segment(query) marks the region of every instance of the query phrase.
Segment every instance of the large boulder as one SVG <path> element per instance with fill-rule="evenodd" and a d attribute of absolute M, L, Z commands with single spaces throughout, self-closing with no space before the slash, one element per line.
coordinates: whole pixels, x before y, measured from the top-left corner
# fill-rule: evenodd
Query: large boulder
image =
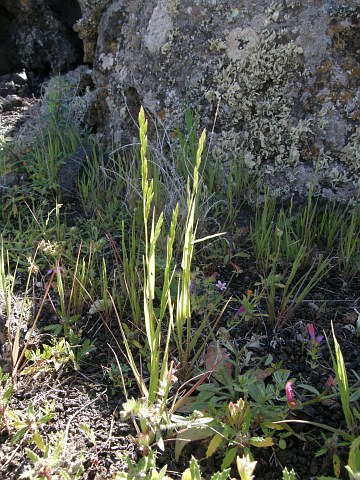
<path fill-rule="evenodd" d="M 212 153 L 224 161 L 242 156 L 249 167 L 263 172 L 269 183 L 283 191 L 306 190 L 315 170 L 319 184 L 326 195 L 337 189 L 337 197 L 351 198 L 359 187 L 360 159 L 359 149 L 360 133 L 359 81 L 360 75 L 360 8 L 358 0 L 344 0 L 340 3 L 332 0 L 256 0 L 236 2 L 229 0 L 90 0 L 82 3 L 98 5 L 91 26 L 90 58 L 94 47 L 94 81 L 99 93 L 99 107 L 102 111 L 103 131 L 122 145 L 137 137 L 136 117 L 141 104 L 146 108 L 153 127 L 153 140 L 172 142 L 171 131 L 182 117 L 185 107 L 199 109 L 202 124 L 211 134 Z M 94 27 L 95 16 L 99 24 Z"/>
<path fill-rule="evenodd" d="M 51 72 L 58 73 L 66 71 L 82 62 L 83 52 L 82 42 L 73 29 L 73 25 L 81 16 L 81 10 L 77 0 L 0 0 L 0 75 L 13 72 L 23 68 L 41 74 L 47 74 Z"/>

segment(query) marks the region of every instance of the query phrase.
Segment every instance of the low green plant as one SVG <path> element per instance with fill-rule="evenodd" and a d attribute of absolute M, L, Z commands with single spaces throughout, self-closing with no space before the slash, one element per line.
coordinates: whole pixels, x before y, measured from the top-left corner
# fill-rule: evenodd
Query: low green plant
<path fill-rule="evenodd" d="M 282 473 L 282 480 L 296 480 L 296 474 L 294 470 L 295 469 L 288 470 L 287 467 L 285 467 Z"/>
<path fill-rule="evenodd" d="M 115 256 L 115 259 L 117 267 L 116 271 L 119 277 L 119 282 L 122 292 L 122 297 L 125 298 L 124 309 L 129 302 L 132 315 L 132 321 L 137 329 L 140 325 L 141 317 L 141 288 L 142 284 L 140 274 L 141 267 L 142 245 L 139 239 L 139 234 L 136 229 L 136 219 L 135 216 L 131 224 L 130 232 L 126 233 L 125 222 L 122 220 L 121 229 L 121 254 L 119 251 L 114 240 L 110 237 L 111 242 Z"/>
<path fill-rule="evenodd" d="M 238 158 L 231 158 L 229 166 L 229 171 L 225 178 L 227 182 L 226 189 L 226 194 L 227 198 L 226 207 L 229 213 L 223 228 L 228 224 L 232 224 L 234 221 L 242 203 L 247 199 L 250 199 L 254 192 L 258 192 L 259 175 L 254 172 L 251 172 L 249 168 L 246 164 L 243 157 Z"/>
<path fill-rule="evenodd" d="M 20 335 L 23 324 L 26 307 L 28 301 L 27 292 L 29 291 L 30 281 L 33 275 L 37 270 L 35 260 L 36 254 L 32 257 L 28 258 L 29 265 L 25 292 L 22 298 L 20 313 L 15 330 L 15 334 L 13 333 L 12 316 L 12 305 L 16 280 L 17 266 L 12 274 L 11 272 L 9 254 L 6 254 L 6 263 L 3 245 L 1 242 L 0 275 L 0 290 L 5 300 L 7 334 L 7 338 L 10 349 L 10 366 L 12 374 L 12 378 L 15 379 L 18 372 L 22 365 L 22 361 L 24 357 L 26 349 L 30 341 L 31 337 L 41 313 L 44 303 L 46 297 L 49 292 L 54 275 L 54 271 L 52 274 L 37 312 L 29 330 L 28 336 L 21 349 L 20 341 L 21 341 Z"/>
<path fill-rule="evenodd" d="M 83 460 L 79 452 L 69 452 L 69 448 L 64 453 L 65 437 L 65 432 L 58 432 L 55 434 L 50 435 L 50 440 L 44 444 L 44 448 L 38 453 L 33 450 L 26 448 L 25 451 L 28 459 L 32 465 L 25 468 L 25 470 L 19 478 L 33 480 L 49 480 L 55 478 L 66 480 L 79 480 L 83 477 L 84 471 Z"/>
<path fill-rule="evenodd" d="M 201 480 L 202 477 L 200 467 L 197 460 L 193 456 L 190 461 L 189 468 L 184 471 L 181 477 L 181 480 Z M 228 480 L 230 473 L 230 468 L 226 468 L 228 469 L 223 469 L 219 472 L 213 473 L 209 480 Z M 248 480 L 250 479 L 245 477 L 241 480 Z"/>
<path fill-rule="evenodd" d="M 351 444 L 349 454 L 348 461 L 348 465 L 345 467 L 349 474 L 349 476 L 350 480 L 359 480 L 360 478 L 360 437 L 356 437 Z"/>
<path fill-rule="evenodd" d="M 74 353 L 74 348 L 63 338 L 58 339 L 54 337 L 49 344 L 43 344 L 40 349 L 40 346 L 33 350 L 25 349 L 25 356 L 27 360 L 27 365 L 22 369 L 21 374 L 24 375 L 34 375 L 39 372 L 43 372 L 58 371 L 70 362 L 77 369 L 79 368 L 77 360 Z"/>
<path fill-rule="evenodd" d="M 54 408 L 54 403 L 48 403 L 42 408 L 36 411 L 31 400 L 30 400 L 26 413 L 19 411 L 10 410 L 8 413 L 10 430 L 15 430 L 16 432 L 12 437 L 11 441 L 14 445 L 23 439 L 26 443 L 35 444 L 41 452 L 45 450 L 45 445 L 44 440 L 40 432 L 42 426 L 50 421 L 54 416 L 53 410 Z"/>
<path fill-rule="evenodd" d="M 211 323 L 211 318 L 220 313 L 224 299 L 223 292 L 218 288 L 215 276 L 205 277 L 199 270 L 195 270 L 191 275 L 190 285 L 191 307 L 191 311 L 192 315 L 196 315 L 200 318 L 205 318 L 206 316 L 209 326 Z"/>
<path fill-rule="evenodd" d="M 315 336 L 315 329 L 313 324 L 308 324 L 308 332 L 310 337 L 307 343 L 307 347 L 306 351 L 307 351 L 308 358 L 307 362 L 308 362 L 312 370 L 317 369 L 319 364 L 320 348 L 322 342 L 324 337 L 321 335 Z"/>
<path fill-rule="evenodd" d="M 166 475 L 167 465 L 165 465 L 159 472 L 156 466 L 156 455 L 153 450 L 149 450 L 145 456 L 144 456 L 134 465 L 129 455 L 127 454 L 119 454 L 120 459 L 126 468 L 126 471 L 117 472 L 114 477 L 114 480 L 130 480 L 134 479 L 141 478 L 145 480 L 171 480 L 171 478 Z"/>
<path fill-rule="evenodd" d="M 338 397 L 339 395 L 344 415 L 347 429 L 335 428 L 327 425 L 312 421 L 288 419 L 274 422 L 278 426 L 291 423 L 310 425 L 316 428 L 321 429 L 332 434 L 330 441 L 322 434 L 325 444 L 317 453 L 318 456 L 331 453 L 333 461 L 334 474 L 338 479 L 340 474 L 341 464 L 337 451 L 338 447 L 349 447 L 349 456 L 347 468 L 351 480 L 357 479 L 360 468 L 360 444 L 358 440 L 359 423 L 360 417 L 359 409 L 352 405 L 359 397 L 359 388 L 352 395 L 348 382 L 346 368 L 339 344 L 336 338 L 333 325 L 332 326 L 332 336 L 334 344 L 334 352 L 332 351 L 328 338 L 326 337 L 336 377 L 336 381 L 332 387 L 335 392 L 326 398 Z M 316 398 L 312 401 L 296 404 L 296 408 L 303 408 L 307 405 L 325 399 L 324 395 L 319 394 L 315 388 L 307 385 L 302 385 L 302 387 L 316 394 Z M 335 480 L 331 477 L 325 477 L 321 476 L 318 480 Z M 337 393 L 335 385 L 339 386 Z"/>
<path fill-rule="evenodd" d="M 94 431 L 90 426 L 88 423 L 84 423 L 80 425 L 80 428 L 85 434 L 92 444 L 93 446 L 94 451 L 94 455 L 93 464 L 95 468 L 98 468 L 99 462 L 98 449 L 95 432 Z"/>
<path fill-rule="evenodd" d="M 207 368 L 214 360 L 216 364 L 212 369 L 211 377 L 214 382 L 198 385 L 195 399 L 186 401 L 181 408 L 191 410 L 195 416 L 188 418 L 188 424 L 184 423 L 182 428 L 176 436 L 175 453 L 177 460 L 188 442 L 205 439 L 209 440 L 206 456 L 208 458 L 216 453 L 223 456 L 222 469 L 229 467 L 237 455 L 243 453 L 248 454 L 252 448 L 268 448 L 277 443 L 286 449 L 286 437 L 295 434 L 291 429 L 281 433 L 278 440 L 274 439 L 275 422 L 288 416 L 290 409 L 287 400 L 284 396 L 284 390 L 291 372 L 271 367 L 257 373 L 250 370 L 243 374 L 232 376 L 230 369 L 232 364 L 239 364 L 239 357 L 233 363 L 229 358 L 225 349 L 218 346 L 216 352 L 212 351 L 207 354 Z M 229 397 L 238 399 L 228 402 Z"/>
<path fill-rule="evenodd" d="M 180 151 L 177 155 L 177 167 L 181 175 L 185 180 L 192 175 L 197 162 L 198 142 L 200 127 L 200 115 L 190 107 L 184 109 L 184 119 L 185 129 L 184 127 L 185 134 L 179 123 L 176 127 L 175 134 L 179 142 Z"/>
<path fill-rule="evenodd" d="M 4 135 L 1 129 L 1 124 L 0 126 L 0 176 L 2 176 L 11 171 L 11 169 L 9 159 L 9 153 L 7 149 L 7 140 Z"/>
<path fill-rule="evenodd" d="M 236 310 L 234 318 L 227 324 L 231 327 L 236 327 L 242 319 L 246 322 L 260 317 L 266 317 L 267 315 L 259 311 L 259 305 L 264 295 L 264 290 L 255 289 L 255 291 L 249 290 L 239 298 L 234 298 L 234 301 L 239 304 L 240 302 L 240 307 Z"/>
<path fill-rule="evenodd" d="M 9 373 L 4 374 L 0 366 L 0 433 L 4 428 L 9 434 L 10 432 L 9 404 L 12 396 L 14 386 L 9 377 L 10 377 Z"/>
<path fill-rule="evenodd" d="M 90 140 L 89 147 L 92 153 L 86 156 L 83 169 L 77 181 L 77 192 L 81 207 L 84 213 L 85 217 L 95 219 L 98 225 L 107 230 L 117 230 L 121 222 L 125 215 L 125 206 L 124 197 L 126 184 L 120 171 L 124 167 L 123 163 L 113 161 L 109 162 L 105 160 L 101 146 L 97 141 Z"/>

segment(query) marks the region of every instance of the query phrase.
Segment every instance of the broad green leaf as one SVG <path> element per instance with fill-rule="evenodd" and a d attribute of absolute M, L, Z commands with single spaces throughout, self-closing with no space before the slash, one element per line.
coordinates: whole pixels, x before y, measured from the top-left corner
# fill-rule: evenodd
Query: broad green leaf
<path fill-rule="evenodd" d="M 61 472 L 61 478 L 64 480 L 72 480 L 72 479 L 68 473 L 66 472 Z M 77 478 L 79 477 L 74 477 Z"/>
<path fill-rule="evenodd" d="M 39 450 L 43 452 L 45 448 L 45 445 L 42 437 L 39 432 L 35 432 L 35 433 L 32 438 L 32 439 L 36 445 L 39 449 Z"/>
<path fill-rule="evenodd" d="M 320 476 L 322 477 L 317 477 L 317 480 L 336 480 L 336 478 L 334 477 Z"/>
<path fill-rule="evenodd" d="M 164 480 L 170 477 L 166 477 L 167 465 L 165 465 L 160 471 L 158 474 L 158 475 L 157 479 L 160 480 Z"/>
<path fill-rule="evenodd" d="M 11 384 L 6 390 L 4 394 L 3 392 L 2 399 L 5 404 L 7 404 L 8 403 L 13 391 L 13 385 Z"/>
<path fill-rule="evenodd" d="M 260 437 L 251 437 L 249 441 L 250 444 L 255 447 L 260 448 L 264 448 L 268 447 L 273 446 L 273 439 L 270 437 L 264 437 L 266 438 Z"/>
<path fill-rule="evenodd" d="M 27 458 L 33 463 L 35 464 L 36 463 L 40 460 L 40 458 L 36 453 L 31 450 L 27 448 L 25 450 Z"/>
<path fill-rule="evenodd" d="M 29 416 L 33 416 L 34 418 L 35 414 L 35 413 L 32 401 L 30 401 L 28 407 L 28 414 Z"/>
<path fill-rule="evenodd" d="M 341 464 L 339 456 L 337 454 L 333 454 L 333 467 L 334 473 L 337 479 L 340 475 Z"/>
<path fill-rule="evenodd" d="M 43 424 L 41 423 L 46 423 L 51 420 L 54 416 L 54 414 L 50 413 L 52 414 L 48 414 L 41 417 L 37 422 L 38 423 Z"/>
<path fill-rule="evenodd" d="M 320 395 L 320 392 L 314 387 L 310 385 L 304 384 L 298 384 L 297 387 L 300 387 L 307 390 L 316 395 Z"/>
<path fill-rule="evenodd" d="M 359 389 L 355 390 L 350 397 L 350 402 L 354 402 L 358 400 L 360 397 L 360 388 L 357 388 Z"/>
<path fill-rule="evenodd" d="M 285 440 L 283 439 L 279 439 L 278 444 L 279 448 L 283 450 L 285 450 L 287 445 Z"/>
<path fill-rule="evenodd" d="M 275 429 L 273 430 L 278 430 L 280 431 L 285 429 L 283 425 L 277 423 L 271 422 L 264 422 L 264 425 L 268 428 Z"/>
<path fill-rule="evenodd" d="M 236 456 L 237 452 L 237 447 L 234 447 L 227 451 L 227 452 L 223 461 L 221 465 L 221 470 L 224 470 L 228 468 L 233 462 Z"/>
<path fill-rule="evenodd" d="M 185 470 L 182 475 L 181 480 L 192 480 L 190 469 L 189 468 Z"/>
<path fill-rule="evenodd" d="M 352 443 L 350 449 L 348 461 L 348 466 L 355 472 L 360 472 L 360 437 L 357 437 Z"/>
<path fill-rule="evenodd" d="M 221 434 L 216 434 L 211 440 L 208 446 L 206 453 L 206 458 L 208 458 L 214 454 L 221 444 L 223 440 L 223 436 L 219 435 Z"/>
<path fill-rule="evenodd" d="M 189 442 L 201 440 L 214 435 L 214 431 L 208 427 L 192 427 L 180 432 L 177 437 L 175 443 L 175 460 L 178 461 L 180 457 L 181 453 L 183 449 Z"/>
<path fill-rule="evenodd" d="M 28 429 L 28 426 L 25 426 L 16 432 L 12 438 L 11 442 L 14 444 L 18 442 L 26 433 Z"/>

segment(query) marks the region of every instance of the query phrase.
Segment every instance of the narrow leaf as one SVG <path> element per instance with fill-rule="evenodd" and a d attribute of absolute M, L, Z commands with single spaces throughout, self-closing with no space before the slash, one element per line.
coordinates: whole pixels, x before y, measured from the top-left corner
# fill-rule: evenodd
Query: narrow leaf
<path fill-rule="evenodd" d="M 43 452 L 45 448 L 45 445 L 42 437 L 39 432 L 35 432 L 35 433 L 32 438 L 34 442 L 39 449 L 39 450 Z"/>
<path fill-rule="evenodd" d="M 224 459 L 221 465 L 221 470 L 224 470 L 230 466 L 233 462 L 236 456 L 237 451 L 237 447 L 233 447 L 232 449 L 228 450 L 227 454 L 226 454 Z"/>
<path fill-rule="evenodd" d="M 223 440 L 223 438 L 220 434 L 216 434 L 212 439 L 209 444 L 206 453 L 206 458 L 208 458 L 214 454 L 221 444 Z"/>
<path fill-rule="evenodd" d="M 264 448 L 268 447 L 273 446 L 273 439 L 270 437 L 262 438 L 264 437 L 252 437 L 251 439 L 250 437 L 249 443 L 253 446 L 259 448 Z"/>

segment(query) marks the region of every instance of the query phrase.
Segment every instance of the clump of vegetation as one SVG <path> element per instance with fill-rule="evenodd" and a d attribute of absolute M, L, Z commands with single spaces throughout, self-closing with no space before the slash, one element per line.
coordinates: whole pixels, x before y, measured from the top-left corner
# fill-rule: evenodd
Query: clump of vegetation
<path fill-rule="evenodd" d="M 308 443 L 315 437 L 319 452 L 313 458 L 324 456 L 331 461 L 320 474 L 358 478 L 360 470 L 359 417 L 360 380 L 355 367 L 348 368 L 339 344 L 343 340 L 325 315 L 328 300 L 321 294 L 335 275 L 348 290 L 359 280 L 360 263 L 359 208 L 322 204 L 311 189 L 304 205 L 282 204 L 260 185 L 242 159 L 234 157 L 225 177 L 223 167 L 207 148 L 206 131 L 201 132 L 197 115 L 187 112 L 185 133 L 177 128 L 179 159 L 173 164 L 174 192 L 168 170 L 156 168 L 160 162 L 148 147 L 147 122 L 143 108 L 139 115 L 140 149 L 124 156 L 113 154 L 106 162 L 100 144 L 94 148 L 92 158 L 77 179 L 77 198 L 62 198 L 56 179 L 65 153 L 90 140 L 80 124 L 70 123 L 66 112 L 61 107 L 61 95 L 55 90 L 49 94 L 51 115 L 29 153 L 24 154 L 27 180 L 4 195 L 0 219 L 2 227 L 0 267 L 0 327 L 2 350 L 0 377 L 0 429 L 6 445 L 12 444 L 23 465 L 19 478 L 46 479 L 58 478 L 75 479 L 104 467 L 114 421 L 107 440 L 102 443 L 97 427 L 82 419 L 79 429 L 76 416 L 98 401 L 98 395 L 66 418 L 66 424 L 59 428 L 60 390 L 52 392 L 52 402 L 41 402 L 29 384 L 39 385 L 60 377 L 65 382 L 71 371 L 88 379 L 87 363 L 98 358 L 105 347 L 109 361 L 103 368 L 107 395 L 119 396 L 122 421 L 133 425 L 127 451 L 120 453 L 111 475 L 116 479 L 201 479 L 207 462 L 213 462 L 212 479 L 256 479 L 269 449 L 276 457 L 297 442 Z M 337 424 L 311 419 L 311 409 L 337 403 L 341 406 Z M 298 465 L 293 462 L 277 468 L 280 479 L 295 479 Z M 360 324 L 357 316 L 346 330 L 355 343 L 359 336 Z M 291 348 L 297 348 L 301 359 L 291 361 Z M 349 299 L 354 312 L 359 316 L 356 298 Z M 70 436 L 83 439 L 79 447 L 69 441 Z M 255 196 L 259 199 L 253 206 L 246 201 Z M 21 398 L 19 391 L 31 393 Z M 326 374 L 325 384 L 318 379 Z"/>

